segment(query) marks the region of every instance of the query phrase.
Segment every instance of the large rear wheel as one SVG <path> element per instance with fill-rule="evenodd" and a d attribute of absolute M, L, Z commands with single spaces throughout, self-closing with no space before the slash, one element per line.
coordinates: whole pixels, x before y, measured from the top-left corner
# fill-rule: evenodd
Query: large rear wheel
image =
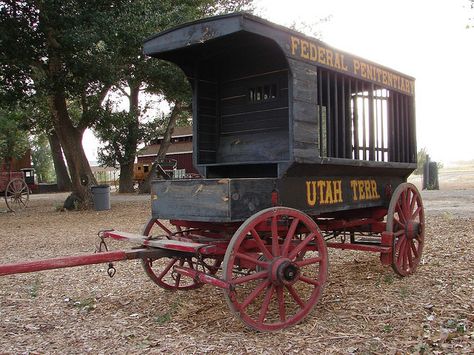
<path fill-rule="evenodd" d="M 399 276 L 407 276 L 415 272 L 420 262 L 424 245 L 425 225 L 424 210 L 420 193 L 414 185 L 409 183 L 403 183 L 397 187 L 391 199 L 387 216 L 387 231 L 393 233 L 392 258 L 392 268 Z"/>
<path fill-rule="evenodd" d="M 327 249 L 322 234 L 314 221 L 305 214 L 297 210 L 283 207 L 276 207 L 261 211 L 245 221 L 235 233 L 226 251 L 223 263 L 223 275 L 225 280 L 231 284 L 230 290 L 225 290 L 225 296 L 231 311 L 249 327 L 261 331 L 275 331 L 296 324 L 308 315 L 320 298 L 327 278 L 328 262 Z"/>

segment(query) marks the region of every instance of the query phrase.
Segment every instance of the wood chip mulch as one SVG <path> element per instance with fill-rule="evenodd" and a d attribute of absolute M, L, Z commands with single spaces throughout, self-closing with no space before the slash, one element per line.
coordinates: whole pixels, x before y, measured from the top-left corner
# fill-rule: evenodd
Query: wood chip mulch
<path fill-rule="evenodd" d="M 427 213 L 426 242 L 422 263 L 415 275 L 403 279 L 396 276 L 390 267 L 383 267 L 375 254 L 335 250 L 330 250 L 330 273 L 323 297 L 311 315 L 302 323 L 287 330 L 269 334 L 251 331 L 232 316 L 220 290 L 207 286 L 198 290 L 174 293 L 160 289 L 147 278 L 138 261 L 116 263 L 117 273 L 112 279 L 106 275 L 107 264 L 0 277 L 0 353 L 24 354 L 66 353 L 70 354 L 95 353 L 140 353 L 225 354 L 260 353 L 289 354 L 294 353 L 399 354 L 412 353 L 449 354 L 474 354 L 474 218 L 458 218 L 451 215 L 434 216 Z M 18 214 L 0 213 L 0 263 L 5 263 L 93 252 L 98 241 L 97 232 L 101 229 L 111 228 L 138 233 L 149 214 L 149 200 L 116 202 L 110 211 L 62 212 L 55 210 L 60 201 L 36 199 L 26 211 Z M 117 242 L 111 245 L 113 249 L 130 248 Z"/>

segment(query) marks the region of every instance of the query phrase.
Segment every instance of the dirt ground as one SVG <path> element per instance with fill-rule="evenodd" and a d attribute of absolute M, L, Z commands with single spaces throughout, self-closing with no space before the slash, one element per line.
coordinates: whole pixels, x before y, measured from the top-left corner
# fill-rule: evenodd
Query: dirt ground
<path fill-rule="evenodd" d="M 330 250 L 330 272 L 324 295 L 314 310 L 301 324 L 280 332 L 265 334 L 249 330 L 231 314 L 220 290 L 209 286 L 193 291 L 172 293 L 159 288 L 148 280 L 138 261 L 116 263 L 117 273 L 113 279 L 106 275 L 107 264 L 0 277 L 0 353 L 23 354 L 64 353 L 199 353 L 223 354 L 262 353 L 289 354 L 293 353 L 390 354 L 421 353 L 441 354 L 456 353 L 474 354 L 474 252 L 471 246 L 474 238 L 474 174 L 448 173 L 441 175 L 441 191 L 422 192 L 426 210 L 426 243 L 422 262 L 416 274 L 403 279 L 396 276 L 390 268 L 382 266 L 376 254 Z M 57 210 L 65 194 L 32 196 L 29 209 L 19 214 L 0 213 L 0 263 L 93 252 L 98 239 L 97 233 L 100 229 L 113 228 L 137 233 L 149 215 L 150 201 L 148 196 L 112 195 L 112 209 L 108 211 L 61 212 Z M 125 247 L 119 242 L 110 245 L 114 250 Z M 419 178 L 409 179 L 419 185 Z"/>

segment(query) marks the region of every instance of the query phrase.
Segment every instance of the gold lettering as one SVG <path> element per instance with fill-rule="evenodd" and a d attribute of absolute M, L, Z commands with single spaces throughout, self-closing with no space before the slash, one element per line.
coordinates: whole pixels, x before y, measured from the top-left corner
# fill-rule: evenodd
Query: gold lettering
<path fill-rule="evenodd" d="M 371 180 L 371 185 L 372 195 L 374 199 L 379 199 L 380 197 L 380 196 L 377 191 L 377 184 L 375 180 Z"/>
<path fill-rule="evenodd" d="M 334 64 L 335 68 L 340 69 L 341 69 L 341 58 L 339 54 L 339 53 L 336 52 L 335 55 L 335 60 Z"/>
<path fill-rule="evenodd" d="M 366 199 L 372 199 L 371 188 L 370 184 L 370 180 L 364 180 L 364 188 L 366 195 Z"/>
<path fill-rule="evenodd" d="M 300 40 L 298 38 L 291 36 L 291 45 L 292 55 L 296 55 L 296 48 L 297 50 L 299 43 L 300 45 Z"/>
<path fill-rule="evenodd" d="M 374 80 L 374 77 L 373 66 L 367 64 L 367 78 L 370 80 Z"/>
<path fill-rule="evenodd" d="M 333 197 L 332 186 L 331 181 L 326 181 L 326 194 L 325 203 L 328 204 L 333 204 L 334 202 Z"/>
<path fill-rule="evenodd" d="M 334 67 L 333 58 L 333 53 L 330 49 L 326 49 L 326 64 L 332 67 Z"/>
<path fill-rule="evenodd" d="M 334 203 L 340 202 L 343 202 L 342 193 L 342 181 L 340 180 L 336 180 L 338 181 L 333 181 Z"/>
<path fill-rule="evenodd" d="M 308 50 L 309 44 L 307 41 L 303 40 L 301 40 L 301 53 L 300 53 L 302 58 L 309 59 L 309 54 Z"/>
<path fill-rule="evenodd" d="M 325 196 L 323 195 L 325 182 L 323 181 L 319 181 L 318 180 L 317 185 L 319 189 L 319 196 L 320 204 L 324 204 L 325 202 L 323 198 Z"/>
<path fill-rule="evenodd" d="M 344 55 L 341 54 L 341 66 L 342 70 L 347 71 L 348 71 L 348 67 L 346 63 L 345 62 Z"/>
<path fill-rule="evenodd" d="M 361 200 L 365 200 L 366 199 L 366 195 L 364 189 L 364 181 L 360 180 L 358 182 L 359 195 L 359 199 Z"/>
<path fill-rule="evenodd" d="M 309 206 L 313 207 L 316 203 L 317 198 L 316 189 L 316 181 L 306 181 L 307 193 L 307 202 Z"/>
<path fill-rule="evenodd" d="M 310 43 L 310 60 L 313 61 L 317 62 L 317 48 L 315 44 L 314 43 Z"/>
<path fill-rule="evenodd" d="M 367 67 L 365 63 L 363 62 L 360 63 L 361 69 L 361 76 L 365 78 L 367 78 Z"/>
<path fill-rule="evenodd" d="M 354 74 L 359 74 L 360 70 L 360 61 L 356 59 L 354 59 L 353 62 L 353 66 Z"/>
<path fill-rule="evenodd" d="M 357 191 L 357 181 L 355 180 L 351 180 L 350 183 L 351 187 L 353 190 L 353 200 L 356 201 L 358 200 Z"/>
<path fill-rule="evenodd" d="M 325 49 L 321 47 L 318 47 L 318 61 L 322 64 L 327 64 L 326 61 Z"/>
<path fill-rule="evenodd" d="M 389 74 L 385 71 L 383 71 L 382 81 L 384 85 L 388 85 L 387 74 Z"/>

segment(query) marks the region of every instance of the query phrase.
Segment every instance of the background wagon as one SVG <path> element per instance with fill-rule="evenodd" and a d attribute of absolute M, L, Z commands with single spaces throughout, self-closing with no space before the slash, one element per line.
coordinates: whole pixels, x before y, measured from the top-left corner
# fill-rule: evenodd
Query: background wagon
<path fill-rule="evenodd" d="M 11 171 L 10 166 L 6 164 L 2 164 L 0 167 L 0 193 L 4 195 L 7 208 L 11 211 L 17 211 L 25 208 L 28 204 L 30 191 L 36 187 L 34 177 L 34 168 L 24 168 L 19 171 Z"/>

